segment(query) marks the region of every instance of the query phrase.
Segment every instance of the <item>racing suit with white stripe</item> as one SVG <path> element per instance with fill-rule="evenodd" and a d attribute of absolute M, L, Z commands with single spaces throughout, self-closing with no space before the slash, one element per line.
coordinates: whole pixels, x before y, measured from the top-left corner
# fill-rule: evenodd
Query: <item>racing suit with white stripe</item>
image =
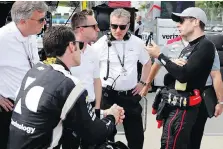
<path fill-rule="evenodd" d="M 10 135 L 8 145 L 8 149 L 45 149 L 58 147 L 59 142 L 62 136 L 65 127 L 71 128 L 76 134 L 78 136 L 92 143 L 99 144 L 105 141 L 108 136 L 112 135 L 115 129 L 115 116 L 109 115 L 101 120 L 97 118 L 89 105 L 87 107 L 87 93 L 86 91 L 78 79 L 74 78 L 70 73 L 68 69 L 60 60 L 58 64 L 52 64 L 51 66 L 40 63 L 36 64 L 26 75 L 23 80 L 16 100 L 15 108 L 13 112 L 10 128 Z"/>

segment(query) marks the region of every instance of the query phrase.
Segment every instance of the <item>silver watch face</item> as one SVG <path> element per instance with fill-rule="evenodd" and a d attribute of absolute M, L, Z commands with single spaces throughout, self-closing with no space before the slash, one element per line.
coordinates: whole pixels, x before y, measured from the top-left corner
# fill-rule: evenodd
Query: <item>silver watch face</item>
<path fill-rule="evenodd" d="M 223 101 L 219 102 L 217 103 L 223 105 Z"/>

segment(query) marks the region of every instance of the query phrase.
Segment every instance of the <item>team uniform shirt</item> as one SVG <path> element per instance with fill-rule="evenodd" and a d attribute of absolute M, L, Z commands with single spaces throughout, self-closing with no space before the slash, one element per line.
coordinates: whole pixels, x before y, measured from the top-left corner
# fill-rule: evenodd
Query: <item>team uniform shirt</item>
<path fill-rule="evenodd" d="M 7 98 L 13 99 L 14 101 L 16 92 L 20 86 L 21 82 L 27 71 L 31 68 L 30 64 L 32 65 L 38 62 L 39 60 L 38 50 L 37 45 L 36 37 L 32 36 L 24 37 L 19 30 L 14 22 L 12 22 L 6 25 L 1 28 L 0 29 L 0 46 L 1 44 L 0 51 L 0 95 Z"/>
<path fill-rule="evenodd" d="M 214 62 L 212 67 L 212 71 L 215 71 L 220 70 L 220 63 L 219 56 L 217 50 L 215 51 L 215 55 Z M 210 74 L 207 80 L 206 85 L 207 86 L 209 86 L 213 84 L 213 81 L 211 76 Z"/>
<path fill-rule="evenodd" d="M 58 145 L 58 143 L 62 135 L 63 127 L 68 128 L 81 138 L 91 143 L 95 144 L 104 142 L 109 135 L 113 134 L 115 127 L 115 116 L 109 115 L 101 120 L 97 118 L 90 103 L 87 100 L 87 93 L 84 87 L 78 79 L 71 75 L 67 67 L 59 60 L 57 60 L 57 64 L 47 65 L 40 63 L 36 64 L 31 70 L 30 69 L 24 78 L 16 100 L 15 108 L 12 115 L 10 130 L 10 134 L 8 146 L 8 149 L 51 149 Z"/>
<path fill-rule="evenodd" d="M 175 59 L 178 58 L 181 52 L 188 44 L 184 42 L 180 36 L 179 36 L 176 38 L 168 41 L 166 45 L 162 48 L 161 48 L 160 52 L 164 54 L 166 56 L 171 59 Z M 215 52 L 215 56 L 213 65 L 212 67 L 212 71 L 220 70 L 220 63 L 219 56 L 217 50 Z M 209 75 L 206 83 L 206 86 L 209 86 L 213 84 L 213 82 L 211 76 L 212 75 Z M 157 59 L 155 59 L 155 63 L 156 63 L 162 66 L 162 63 Z"/>
<path fill-rule="evenodd" d="M 99 62 L 98 60 L 95 52 L 90 45 L 87 45 L 87 47 L 84 52 L 81 52 L 81 64 L 80 66 L 76 66 L 71 68 L 71 73 L 80 80 L 82 81 L 82 82 L 85 86 L 87 90 L 88 94 L 88 98 L 89 102 L 93 102 L 95 100 L 94 83 L 94 79 L 99 78 L 100 78 Z"/>
<path fill-rule="evenodd" d="M 102 86 L 105 87 L 109 85 L 114 87 L 114 90 L 123 91 L 130 90 L 134 88 L 137 84 L 137 61 L 139 60 L 143 65 L 147 63 L 150 59 L 148 54 L 145 48 L 144 42 L 139 38 L 132 34 L 129 40 L 115 41 L 111 41 L 111 47 L 108 46 L 107 35 L 105 35 L 99 39 L 94 45 L 94 49 L 98 55 L 98 57 L 100 64 L 100 77 L 102 81 Z M 107 80 L 104 80 L 104 76 L 105 78 L 107 74 L 107 62 L 108 58 L 110 62 L 109 65 L 109 75 Z M 124 64 L 123 68 L 122 64 Z M 119 55 L 120 59 L 118 57 Z"/>
<path fill-rule="evenodd" d="M 165 80 L 169 82 L 170 86 L 174 86 L 175 80 L 177 80 L 181 83 L 187 83 L 186 90 L 187 91 L 191 91 L 194 89 L 198 89 L 202 90 L 205 85 L 213 64 L 216 50 L 214 44 L 208 40 L 205 36 L 201 36 L 188 44 L 190 45 L 183 49 L 179 57 L 179 58 L 183 58 L 187 60 L 187 63 L 182 67 L 174 63 L 167 57 L 163 54 L 161 53 L 158 58 L 169 73 L 165 76 L 164 83 L 165 85 Z"/>

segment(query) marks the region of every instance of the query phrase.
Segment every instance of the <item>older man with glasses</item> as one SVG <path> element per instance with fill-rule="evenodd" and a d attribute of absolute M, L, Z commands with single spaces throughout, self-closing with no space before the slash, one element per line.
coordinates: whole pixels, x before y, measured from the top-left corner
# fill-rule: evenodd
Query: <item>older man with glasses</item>
<path fill-rule="evenodd" d="M 144 136 L 142 120 L 141 114 L 142 112 L 142 108 L 140 104 L 141 97 L 139 94 L 144 85 L 148 85 L 145 82 L 149 72 L 151 65 L 151 61 L 144 47 L 144 42 L 139 38 L 132 34 L 128 32 L 130 25 L 130 14 L 127 10 L 123 9 L 115 9 L 110 16 L 110 24 L 111 32 L 110 32 L 99 39 L 93 46 L 98 55 L 100 63 L 100 75 L 102 82 L 103 91 L 102 92 L 102 108 L 107 108 L 115 103 L 121 106 L 125 109 L 126 116 L 124 120 L 124 128 L 127 141 L 130 149 L 143 149 Z M 138 83 L 137 78 L 137 62 L 138 60 L 143 64 L 141 80 Z"/>
<path fill-rule="evenodd" d="M 48 9 L 47 5 L 43 2 L 33 1 L 35 2 L 27 1 L 16 1 L 13 5 L 11 11 L 12 22 L 0 28 L 0 46 L 1 44 L 0 53 L 0 110 L 1 108 L 0 117 L 0 148 L 5 149 L 7 144 L 9 128 L 9 123 L 10 125 L 12 111 L 14 107 L 14 103 L 16 96 L 16 92 L 20 86 L 23 78 L 28 70 L 33 66 L 33 64 L 38 62 L 39 58 L 36 39 L 36 34 L 40 33 L 42 29 L 45 24 L 45 15 Z"/>

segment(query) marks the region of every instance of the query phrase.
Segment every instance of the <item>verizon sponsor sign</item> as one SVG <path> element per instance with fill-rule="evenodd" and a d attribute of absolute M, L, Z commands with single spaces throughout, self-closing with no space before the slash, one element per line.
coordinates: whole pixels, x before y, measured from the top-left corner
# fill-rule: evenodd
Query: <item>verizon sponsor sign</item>
<path fill-rule="evenodd" d="M 156 40 L 158 45 L 160 46 L 164 46 L 170 38 L 171 39 L 172 39 L 178 36 L 179 34 L 179 32 L 176 26 L 176 23 L 170 19 L 159 19 L 158 17 L 157 21 L 156 30 Z"/>
<path fill-rule="evenodd" d="M 155 40 L 157 44 L 161 47 L 164 47 L 162 46 L 166 45 L 167 41 L 176 37 L 179 35 L 179 32 L 176 26 L 176 23 L 170 19 L 162 19 L 158 18 L 156 24 L 156 35 Z M 165 68 L 166 67 L 161 67 L 161 68 L 157 74 L 154 80 L 154 85 L 157 86 L 164 86 L 163 79 L 164 81 L 164 76 L 166 75 L 167 71 Z M 176 52 L 176 57 L 178 56 L 178 52 Z M 173 52 L 172 54 L 174 54 Z"/>

